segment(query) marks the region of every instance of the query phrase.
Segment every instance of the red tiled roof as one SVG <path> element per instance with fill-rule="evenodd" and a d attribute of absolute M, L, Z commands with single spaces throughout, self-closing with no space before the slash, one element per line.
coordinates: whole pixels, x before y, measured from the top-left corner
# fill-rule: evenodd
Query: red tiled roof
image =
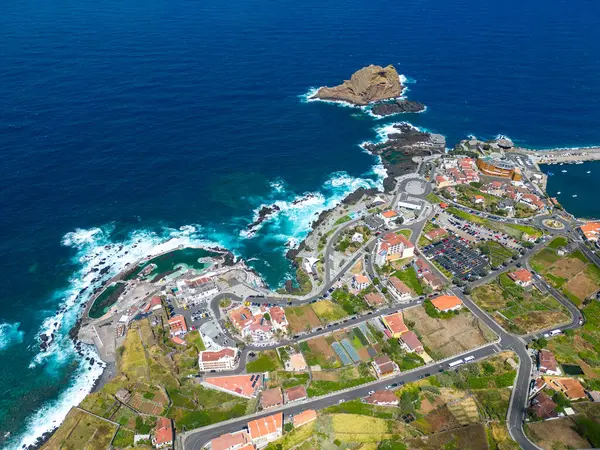
<path fill-rule="evenodd" d="M 431 302 L 438 310 L 442 311 L 446 311 L 455 307 L 459 305 L 462 305 L 462 301 L 458 297 L 454 296 L 445 295 L 441 295 L 431 300 Z"/>
<path fill-rule="evenodd" d="M 369 305 L 377 305 L 381 304 L 385 302 L 385 300 L 380 294 L 374 293 L 370 293 L 366 295 L 365 294 L 365 299 Z"/>
<path fill-rule="evenodd" d="M 542 349 L 539 353 L 540 368 L 543 372 L 548 371 L 557 371 L 558 365 L 556 359 L 551 351 Z"/>
<path fill-rule="evenodd" d="M 405 333 L 408 329 L 404 323 L 403 318 L 402 312 L 399 312 L 383 317 L 384 322 L 393 334 L 400 333 Z"/>
<path fill-rule="evenodd" d="M 250 435 L 253 440 L 259 438 L 267 436 L 281 430 L 283 422 L 283 417 L 282 413 L 278 413 L 273 415 L 248 422 L 248 427 Z"/>
<path fill-rule="evenodd" d="M 372 404 L 398 404 L 398 399 L 393 391 L 386 390 L 381 390 L 375 392 L 365 399 L 366 402 Z"/>
<path fill-rule="evenodd" d="M 202 351 L 200 354 L 200 359 L 204 362 L 208 362 L 217 361 L 223 358 L 228 357 L 235 357 L 236 350 L 230 348 L 224 348 L 218 351 Z"/>
<path fill-rule="evenodd" d="M 272 320 L 277 323 L 280 324 L 285 322 L 285 312 L 283 308 L 279 306 L 275 306 L 270 308 L 269 313 Z"/>
<path fill-rule="evenodd" d="M 155 441 L 157 445 L 165 444 L 174 441 L 174 433 L 171 419 L 164 417 L 160 417 L 157 421 L 155 432 Z"/>
<path fill-rule="evenodd" d="M 317 413 L 314 409 L 309 409 L 297 414 L 293 416 L 293 422 L 295 427 L 298 427 L 310 422 L 316 419 L 317 417 Z"/>
<path fill-rule="evenodd" d="M 402 335 L 400 339 L 412 350 L 422 349 L 423 347 L 422 343 L 420 341 L 415 333 L 411 331 L 408 331 Z"/>
<path fill-rule="evenodd" d="M 383 356 L 378 357 L 373 360 L 374 362 L 378 367 L 380 372 L 385 375 L 386 374 L 393 372 L 395 369 L 394 363 L 392 361 L 387 355 L 383 355 Z"/>
<path fill-rule="evenodd" d="M 211 441 L 211 446 L 212 450 L 228 450 L 234 447 L 246 444 L 248 444 L 250 441 L 249 437 L 246 431 L 241 431 L 234 433 L 228 433 L 220 436 L 216 438 Z"/>
<path fill-rule="evenodd" d="M 283 404 L 283 397 L 280 387 L 266 390 L 261 394 L 260 403 L 263 409 L 269 408 Z"/>
<path fill-rule="evenodd" d="M 180 331 L 186 332 L 187 330 L 187 326 L 185 321 L 185 317 L 182 315 L 176 315 L 169 319 L 168 321 L 171 331 L 177 332 Z"/>
<path fill-rule="evenodd" d="M 306 389 L 303 385 L 299 385 L 299 386 L 292 387 L 286 390 L 285 393 L 286 396 L 288 401 L 295 401 L 307 398 L 307 393 Z"/>
<path fill-rule="evenodd" d="M 205 379 L 204 382 L 208 384 L 236 394 L 250 398 L 259 390 L 262 384 L 260 379 L 260 375 L 251 375 L 241 375 L 218 377 L 210 377 Z M 259 381 L 253 384 L 252 378 L 256 379 L 256 376 L 259 376 Z"/>
<path fill-rule="evenodd" d="M 390 282 L 397 291 L 401 294 L 411 294 L 412 290 L 401 280 L 394 276 L 391 276 L 389 279 Z"/>
<path fill-rule="evenodd" d="M 514 281 L 518 281 L 526 283 L 528 283 L 532 281 L 532 273 L 527 270 L 523 268 L 521 268 L 517 270 L 508 274 L 510 278 L 514 280 Z"/>

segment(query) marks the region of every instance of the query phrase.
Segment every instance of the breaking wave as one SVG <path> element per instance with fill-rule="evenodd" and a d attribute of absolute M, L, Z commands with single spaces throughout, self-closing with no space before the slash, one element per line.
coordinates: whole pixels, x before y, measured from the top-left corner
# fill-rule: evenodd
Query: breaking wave
<path fill-rule="evenodd" d="M 23 342 L 24 332 L 25 331 L 19 330 L 20 322 L 10 324 L 8 323 L 0 323 L 0 352 L 4 350 L 13 345 L 18 344 Z"/>
<path fill-rule="evenodd" d="M 189 225 L 176 229 L 164 227 L 157 231 L 140 230 L 132 232 L 122 239 L 113 237 L 114 225 L 85 229 L 77 229 L 66 234 L 61 241 L 62 245 L 72 248 L 75 252 L 72 262 L 78 267 L 69 280 L 68 287 L 54 294 L 53 299 L 58 305 L 57 311 L 43 321 L 38 334 L 51 337 L 47 351 L 40 350 L 33 358 L 29 368 L 40 367 L 51 372 L 57 372 L 68 365 L 72 365 L 76 367 L 67 386 L 56 399 L 47 402 L 26 421 L 25 430 L 20 436 L 16 436 L 12 442 L 15 449 L 34 444 L 37 438 L 59 426 L 71 407 L 80 403 L 91 390 L 95 382 L 102 373 L 104 366 L 93 347 L 82 345 L 78 352 L 69 336 L 69 331 L 75 324 L 83 306 L 91 297 L 95 289 L 136 261 L 148 256 L 152 256 L 182 247 L 192 247 L 215 248 L 218 244 L 201 237 L 202 227 Z M 2 347 L 23 338 L 18 330 L 18 324 L 10 325 L 2 324 L 1 331 Z"/>

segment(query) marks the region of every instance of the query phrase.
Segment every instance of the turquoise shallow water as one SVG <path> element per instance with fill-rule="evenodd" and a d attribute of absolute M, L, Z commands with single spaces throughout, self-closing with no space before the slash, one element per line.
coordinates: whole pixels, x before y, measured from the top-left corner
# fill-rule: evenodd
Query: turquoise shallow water
<path fill-rule="evenodd" d="M 0 264 L 3 280 L 0 310 L 0 446 L 13 448 L 33 442 L 38 435 L 59 423 L 70 407 L 83 397 L 99 373 L 74 352 L 67 334 L 90 291 L 102 281 L 91 269 L 108 267 L 105 278 L 144 255 L 187 244 L 222 245 L 249 260 L 273 287 L 281 284 L 292 272 L 285 258 L 286 244 L 302 239 L 316 215 L 359 186 L 379 186 L 381 172 L 375 160 L 357 145 L 376 136 L 376 127 L 398 118 L 446 135 L 450 145 L 470 133 L 486 139 L 504 133 L 520 144 L 539 148 L 600 144 L 600 85 L 597 81 L 600 4 L 596 2 L 481 2 L 473 0 L 404 2 L 318 1 L 265 3 L 257 0 L 187 2 L 156 0 L 146 2 L 70 0 L 44 1 L 7 2 L 0 17 L 0 140 L 2 176 L 0 180 Z M 321 103 L 303 103 L 300 97 L 312 87 L 336 84 L 363 65 L 393 63 L 410 80 L 408 96 L 429 106 L 426 113 L 378 121 L 358 110 Z M 250 238 L 243 232 L 262 204 L 277 202 L 282 211 Z M 53 330 L 57 338 L 49 354 L 39 353 L 38 334 Z M 588 202 L 579 204 L 579 213 L 596 215 Z M 292 202 L 307 193 L 315 194 L 299 205 Z M 590 180 L 585 192 L 597 193 L 597 185 Z"/>

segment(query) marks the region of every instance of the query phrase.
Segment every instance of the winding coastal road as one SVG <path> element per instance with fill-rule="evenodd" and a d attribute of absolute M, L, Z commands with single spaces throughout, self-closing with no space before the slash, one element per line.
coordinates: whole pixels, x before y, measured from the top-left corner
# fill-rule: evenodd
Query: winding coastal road
<path fill-rule="evenodd" d="M 448 361 L 471 356 L 477 361 L 500 351 L 511 350 L 519 357 L 519 367 L 511 395 L 507 419 L 507 425 L 511 436 L 524 450 L 540 450 L 527 437 L 523 428 L 529 395 L 529 387 L 534 363 L 527 345 L 549 330 L 543 330 L 522 337 L 505 331 L 492 317 L 473 302 L 464 292 L 464 288 L 452 287 L 448 290 L 461 299 L 466 307 L 498 336 L 497 341 L 459 355 L 388 378 L 329 394 L 223 422 L 182 433 L 180 437 L 184 450 L 197 450 L 217 436 L 243 428 L 249 420 L 267 416 L 279 411 L 292 415 L 307 409 L 322 409 L 337 403 L 367 396 L 369 391 L 417 380 L 448 369 Z M 361 257 L 365 256 L 365 269 L 372 280 L 377 275 L 373 263 L 373 254 L 376 244 L 374 236 L 368 241 L 334 274 L 331 265 L 334 244 L 345 229 L 356 224 L 360 218 L 341 225 L 328 240 L 324 255 L 324 279 L 320 290 L 315 294 L 300 298 L 276 296 L 269 296 L 253 299 L 262 303 L 300 305 L 320 300 L 334 284 L 340 275 L 346 273 Z M 269 349 L 305 340 L 355 325 L 376 317 L 419 305 L 423 300 L 413 299 L 408 302 L 343 320 L 282 341 L 264 346 L 248 345 L 242 350 L 239 366 L 233 373 L 244 373 L 248 354 L 252 351 Z M 571 321 L 563 326 L 562 330 L 579 327 L 583 319 L 581 311 L 565 297 L 536 274 L 533 283 L 550 294 L 566 308 L 571 316 Z M 488 282 L 499 274 L 510 270 L 519 265 L 529 266 L 529 257 L 547 244 L 542 243 L 536 245 L 515 261 L 469 284 L 471 288 Z M 565 220 L 565 228 L 552 234 L 569 235 L 589 258 L 600 266 L 600 259 L 579 240 L 570 223 Z M 215 318 L 221 321 L 222 329 L 226 330 L 221 316 L 220 301 L 226 297 L 238 301 L 244 300 L 225 292 L 217 295 L 211 302 L 210 306 Z M 429 216 L 419 221 L 396 229 L 411 229 L 411 242 L 416 243 Z M 444 280 L 444 275 L 430 262 L 431 269 Z M 536 225 L 549 216 L 532 219 Z M 230 338 L 239 342 L 239 338 L 229 335 Z"/>

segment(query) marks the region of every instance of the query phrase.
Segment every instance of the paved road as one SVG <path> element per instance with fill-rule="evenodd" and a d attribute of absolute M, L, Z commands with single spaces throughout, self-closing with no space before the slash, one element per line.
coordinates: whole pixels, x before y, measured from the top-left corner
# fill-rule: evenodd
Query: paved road
<path fill-rule="evenodd" d="M 279 408 L 272 408 L 267 411 L 231 420 L 185 433 L 183 439 L 183 446 L 185 450 L 198 450 L 210 440 L 223 434 L 239 430 L 246 426 L 248 421 L 274 414 L 280 411 L 287 416 L 296 414 L 307 409 L 322 409 L 340 403 L 368 396 L 370 391 L 384 389 L 389 385 L 402 382 L 408 383 L 448 369 L 448 361 L 446 360 L 424 367 L 420 368 L 391 377 L 346 390 L 296 403 L 289 404 Z M 473 356 L 475 360 L 480 360 L 488 357 L 499 351 L 493 343 L 484 347 L 457 355 L 449 360 Z"/>
<path fill-rule="evenodd" d="M 530 442 L 523 430 L 529 393 L 529 388 L 533 365 L 532 359 L 526 345 L 539 336 L 543 331 L 527 336 L 517 336 L 509 333 L 499 326 L 494 319 L 481 309 L 458 287 L 453 287 L 449 290 L 460 298 L 469 310 L 499 336 L 499 343 L 457 356 L 451 359 L 472 355 L 477 359 L 487 357 L 501 349 L 514 351 L 519 357 L 519 369 L 510 400 L 507 424 L 511 436 L 524 450 L 536 450 L 540 448 Z M 222 434 L 243 428 L 249 420 L 272 414 L 277 411 L 283 411 L 287 415 L 292 415 L 309 408 L 322 409 L 333 404 L 367 396 L 370 390 L 380 389 L 389 383 L 410 382 L 448 368 L 448 361 L 433 364 L 395 377 L 313 399 L 275 409 L 202 428 L 184 435 L 184 449 L 199 449 L 209 440 Z M 265 297 L 261 302 L 280 304 L 284 303 L 299 304 L 316 300 L 332 286 L 337 275 L 331 280 L 329 264 L 329 257 L 339 234 L 345 227 L 340 227 L 328 242 L 325 254 L 326 267 L 323 287 L 317 295 L 302 299 L 271 297 Z M 337 329 L 348 327 L 377 316 L 376 315 L 364 315 L 316 330 L 294 339 L 266 347 L 249 346 L 245 348 L 238 372 L 244 370 L 247 354 L 250 350 L 270 348 L 328 333 Z M 581 312 L 565 297 L 536 275 L 535 282 L 542 285 L 552 295 L 568 309 L 572 317 L 571 322 L 560 329 L 575 328 L 580 326 Z M 489 281 L 500 273 L 509 270 L 519 263 L 528 265 L 528 257 L 545 244 L 539 244 L 526 254 L 506 267 L 492 273 L 471 284 L 476 286 Z M 365 251 L 369 256 L 375 247 L 373 238 L 349 260 L 339 273 L 345 273 Z M 378 311 L 377 315 L 384 314 L 418 304 L 421 300 L 414 300 L 409 303 Z M 218 306 L 220 299 L 233 297 L 226 293 L 218 295 L 210 304 L 216 318 L 220 313 Z M 424 224 L 425 220 L 406 227 L 413 229 L 412 241 L 416 242 Z M 579 244 L 582 251 L 600 266 L 600 260 L 583 244 Z M 371 255 L 365 267 L 370 276 L 375 276 Z M 432 270 L 439 273 L 432 263 Z"/>

